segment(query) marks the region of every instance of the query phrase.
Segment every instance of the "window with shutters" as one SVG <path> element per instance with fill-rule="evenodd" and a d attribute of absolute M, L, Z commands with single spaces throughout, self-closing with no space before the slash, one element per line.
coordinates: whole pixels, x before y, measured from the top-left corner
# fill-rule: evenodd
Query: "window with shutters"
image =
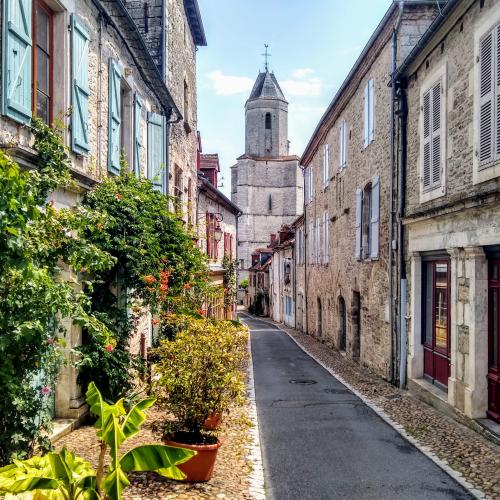
<path fill-rule="evenodd" d="M 323 188 L 326 189 L 326 188 L 329 184 L 329 146 L 327 143 L 323 145 Z"/>
<path fill-rule="evenodd" d="M 423 94 L 422 111 L 423 137 L 422 138 L 422 168 L 421 179 L 423 191 L 428 191 L 440 187 L 442 182 L 443 154 L 443 144 L 444 138 L 442 132 L 443 128 L 442 123 L 443 90 L 441 81 L 439 81 Z"/>
<path fill-rule="evenodd" d="M 487 169 L 497 164 L 500 160 L 500 24 L 497 23 L 494 27 L 489 29 L 479 40 L 478 77 L 478 107 L 477 111 L 479 126 L 478 125 L 477 157 L 479 170 Z M 489 171 L 482 174 L 478 182 L 489 179 L 494 172 Z M 493 174 L 498 175 L 499 171 Z"/>
<path fill-rule="evenodd" d="M 305 185 L 304 187 L 305 191 L 305 199 L 306 204 L 310 203 L 313 200 L 314 196 L 314 177 L 313 170 L 312 166 L 309 166 L 309 167 L 305 169 L 304 179 Z"/>
<path fill-rule="evenodd" d="M 341 172 L 346 168 L 347 150 L 347 123 L 344 119 L 340 124 L 339 135 L 339 172 Z"/>
<path fill-rule="evenodd" d="M 121 71 L 117 62 L 111 58 L 108 67 L 108 171 L 114 174 L 119 174 L 120 170 L 121 142 L 121 126 L 122 118 L 121 114 L 122 110 L 121 99 Z"/>
<path fill-rule="evenodd" d="M 54 13 L 42 0 L 35 0 L 33 4 L 33 48 L 32 109 L 33 115 L 40 117 L 46 124 L 51 124 L 53 116 L 53 47 L 53 21 Z"/>
<path fill-rule="evenodd" d="M 323 215 L 323 261 L 324 265 L 329 263 L 329 218 L 328 213 L 326 210 Z"/>
<path fill-rule="evenodd" d="M 167 126 L 165 117 L 161 115 L 151 112 L 147 112 L 147 177 L 152 183 L 155 189 L 167 195 L 166 163 L 167 155 Z"/>
<path fill-rule="evenodd" d="M 380 242 L 380 180 L 379 176 L 375 176 L 363 189 L 359 188 L 356 191 L 355 234 L 355 258 L 358 260 L 379 260 Z"/>
<path fill-rule="evenodd" d="M 374 80 L 370 79 L 365 85 L 364 94 L 364 146 L 366 147 L 373 142 L 374 138 Z"/>

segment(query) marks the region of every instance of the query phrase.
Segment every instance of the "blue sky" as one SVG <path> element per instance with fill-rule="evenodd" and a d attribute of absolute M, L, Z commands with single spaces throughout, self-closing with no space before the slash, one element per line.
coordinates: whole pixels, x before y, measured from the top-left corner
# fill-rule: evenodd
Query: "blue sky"
<path fill-rule="evenodd" d="M 292 154 L 301 155 L 317 123 L 361 51 L 391 3 L 391 0 L 199 0 L 208 46 L 200 48 L 197 55 L 198 113 L 198 127 L 201 133 L 204 153 L 219 153 L 224 181 L 223 192 L 230 194 L 230 167 L 244 151 L 244 105 L 259 71 L 263 69 L 264 42 L 270 45 L 270 69 L 274 71 L 289 103 L 289 136 Z"/>

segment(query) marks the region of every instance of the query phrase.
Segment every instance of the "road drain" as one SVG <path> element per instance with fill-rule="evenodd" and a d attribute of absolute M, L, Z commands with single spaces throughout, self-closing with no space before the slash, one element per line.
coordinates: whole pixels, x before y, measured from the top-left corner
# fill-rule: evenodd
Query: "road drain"
<path fill-rule="evenodd" d="M 292 379 L 288 382 L 292 384 L 305 385 L 312 385 L 317 383 L 317 381 L 308 379 Z"/>

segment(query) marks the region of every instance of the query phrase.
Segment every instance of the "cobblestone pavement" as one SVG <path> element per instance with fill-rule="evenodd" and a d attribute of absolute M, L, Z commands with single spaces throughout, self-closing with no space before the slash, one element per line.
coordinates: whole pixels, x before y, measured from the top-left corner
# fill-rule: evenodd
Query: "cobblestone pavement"
<path fill-rule="evenodd" d="M 302 347 L 342 378 L 363 396 L 386 413 L 394 421 L 399 424 L 422 446 L 427 448 L 461 475 L 476 488 L 484 492 L 487 498 L 500 499 L 500 447 L 492 443 L 482 436 L 465 426 L 439 412 L 432 407 L 410 395 L 407 391 L 402 391 L 381 379 L 378 375 L 310 336 L 288 328 L 278 325 L 284 330 Z"/>

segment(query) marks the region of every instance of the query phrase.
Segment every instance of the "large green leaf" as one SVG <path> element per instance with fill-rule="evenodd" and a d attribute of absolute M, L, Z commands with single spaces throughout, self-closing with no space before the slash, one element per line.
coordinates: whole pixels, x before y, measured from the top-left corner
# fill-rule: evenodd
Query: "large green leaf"
<path fill-rule="evenodd" d="M 110 414 L 107 419 L 102 428 L 100 437 L 103 442 L 107 444 L 110 448 L 110 452 L 113 460 L 112 466 L 115 467 L 117 466 L 119 448 L 126 438 L 121 427 L 119 419 L 115 416 Z"/>
<path fill-rule="evenodd" d="M 103 488 L 104 490 L 111 500 L 121 500 L 122 494 L 123 489 L 127 487 L 130 483 L 127 477 L 119 466 L 106 475 L 103 481 Z"/>
<path fill-rule="evenodd" d="M 0 478 L 0 492 L 12 493 L 15 494 L 37 490 L 53 490 L 59 488 L 59 483 L 57 480 L 47 477 L 28 476 L 28 477 L 20 477 L 16 479 Z"/>
<path fill-rule="evenodd" d="M 94 426 L 98 429 L 97 436 L 101 438 L 103 427 L 107 422 L 110 415 L 117 416 L 117 417 L 125 415 L 126 413 L 123 403 L 123 399 L 121 399 L 113 405 L 106 403 L 103 399 L 100 392 L 97 388 L 95 384 L 91 382 L 86 393 L 86 400 L 90 407 L 91 413 L 99 417 Z"/>
<path fill-rule="evenodd" d="M 127 415 L 122 425 L 122 429 L 126 439 L 131 437 L 138 433 L 142 424 L 146 420 L 146 416 L 143 410 L 151 407 L 155 402 L 157 398 L 147 398 L 134 405 Z"/>
<path fill-rule="evenodd" d="M 121 458 L 120 464 L 124 472 L 137 471 L 154 471 L 166 477 L 173 479 L 180 480 L 186 478 L 180 469 L 175 466 L 186 462 L 196 455 L 196 452 L 188 449 L 173 447 L 162 445 L 144 445 L 132 449 Z"/>

